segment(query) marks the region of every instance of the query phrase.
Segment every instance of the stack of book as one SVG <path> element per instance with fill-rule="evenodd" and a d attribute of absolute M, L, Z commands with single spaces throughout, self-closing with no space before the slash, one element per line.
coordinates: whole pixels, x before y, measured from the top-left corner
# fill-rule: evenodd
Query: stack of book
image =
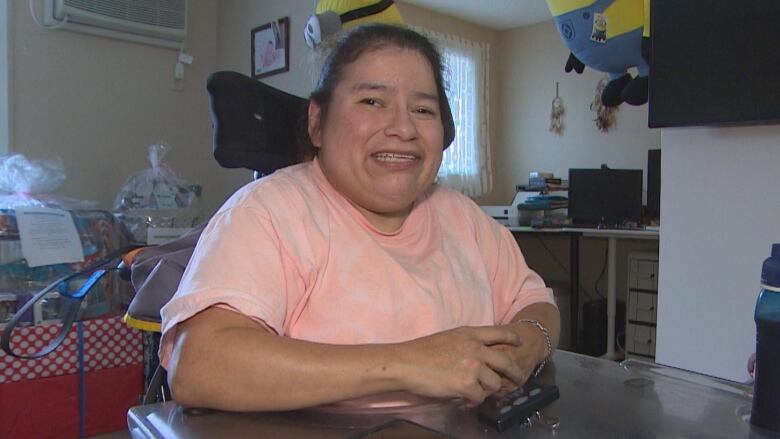
<path fill-rule="evenodd" d="M 539 191 L 545 193 L 551 191 L 564 190 L 568 190 L 568 181 L 564 179 L 554 177 L 553 173 L 531 172 L 529 176 L 528 185 L 518 185 L 517 190 L 520 191 Z"/>
<path fill-rule="evenodd" d="M 561 196 L 539 195 L 535 196 L 529 197 L 522 203 L 518 205 L 518 210 L 524 210 L 528 211 L 539 210 L 550 210 L 566 208 L 568 207 L 568 198 Z"/>

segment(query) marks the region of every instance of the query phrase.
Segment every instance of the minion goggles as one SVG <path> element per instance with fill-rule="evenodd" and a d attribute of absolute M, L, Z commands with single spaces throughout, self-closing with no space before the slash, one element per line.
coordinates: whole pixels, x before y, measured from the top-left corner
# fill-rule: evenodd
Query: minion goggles
<path fill-rule="evenodd" d="M 307 45 L 312 49 L 322 42 L 324 38 L 337 32 L 342 29 L 342 24 L 369 16 L 378 14 L 389 8 L 394 4 L 394 0 L 382 0 L 377 3 L 340 14 L 332 11 L 326 11 L 320 14 L 315 14 L 311 15 L 304 29 L 304 35 Z"/>

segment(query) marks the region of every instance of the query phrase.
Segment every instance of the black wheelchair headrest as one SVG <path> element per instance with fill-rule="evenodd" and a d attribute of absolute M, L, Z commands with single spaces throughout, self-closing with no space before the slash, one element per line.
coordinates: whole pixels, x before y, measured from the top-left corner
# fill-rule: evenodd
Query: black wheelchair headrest
<path fill-rule="evenodd" d="M 298 161 L 298 148 L 302 124 L 306 122 L 308 104 L 308 100 L 282 91 L 239 73 L 230 71 L 221 71 L 213 73 L 208 79 L 206 86 L 209 96 L 214 136 L 213 140 L 214 156 L 221 166 L 229 168 L 247 168 L 265 175 Z"/>

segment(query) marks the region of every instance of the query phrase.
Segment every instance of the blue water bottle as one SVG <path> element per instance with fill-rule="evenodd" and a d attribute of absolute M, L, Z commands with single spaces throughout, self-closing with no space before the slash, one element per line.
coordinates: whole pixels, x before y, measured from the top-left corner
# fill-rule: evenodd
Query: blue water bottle
<path fill-rule="evenodd" d="M 780 242 L 772 245 L 771 256 L 763 262 L 761 278 L 761 287 L 755 311 L 755 319 L 757 332 L 754 393 L 750 423 L 757 426 L 776 431 L 780 431 Z"/>

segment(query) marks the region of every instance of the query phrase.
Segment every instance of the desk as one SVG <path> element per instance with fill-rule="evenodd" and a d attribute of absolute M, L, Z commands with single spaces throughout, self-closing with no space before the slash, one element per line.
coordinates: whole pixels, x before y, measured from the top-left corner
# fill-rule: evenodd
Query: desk
<path fill-rule="evenodd" d="M 524 226 L 507 226 L 512 233 L 543 233 L 564 234 L 568 236 L 570 241 L 570 316 L 571 350 L 576 352 L 578 348 L 579 280 L 579 237 L 607 238 L 608 242 L 607 285 L 607 345 L 604 357 L 610 359 L 615 359 L 616 355 L 614 350 L 615 340 L 616 294 L 617 289 L 616 284 L 616 245 L 617 239 L 659 239 L 659 232 L 655 230 L 596 229 L 576 228 L 535 228 Z"/>
<path fill-rule="evenodd" d="M 558 350 L 554 355 L 551 367 L 545 371 L 545 379 L 556 382 L 562 396 L 542 411 L 546 419 L 558 418 L 559 426 L 553 430 L 538 421 L 530 427 L 517 425 L 501 434 L 479 423 L 475 411 L 452 403 L 405 410 L 347 415 L 305 411 L 278 413 L 238 413 L 187 410 L 173 402 L 133 407 L 128 413 L 128 425 L 134 439 L 217 438 L 347 438 L 395 418 L 407 419 L 459 438 L 595 438 L 752 438 L 780 438 L 780 434 L 768 432 L 751 426 L 747 421 L 751 404 L 750 387 L 668 367 L 631 359 L 620 363 Z"/>

